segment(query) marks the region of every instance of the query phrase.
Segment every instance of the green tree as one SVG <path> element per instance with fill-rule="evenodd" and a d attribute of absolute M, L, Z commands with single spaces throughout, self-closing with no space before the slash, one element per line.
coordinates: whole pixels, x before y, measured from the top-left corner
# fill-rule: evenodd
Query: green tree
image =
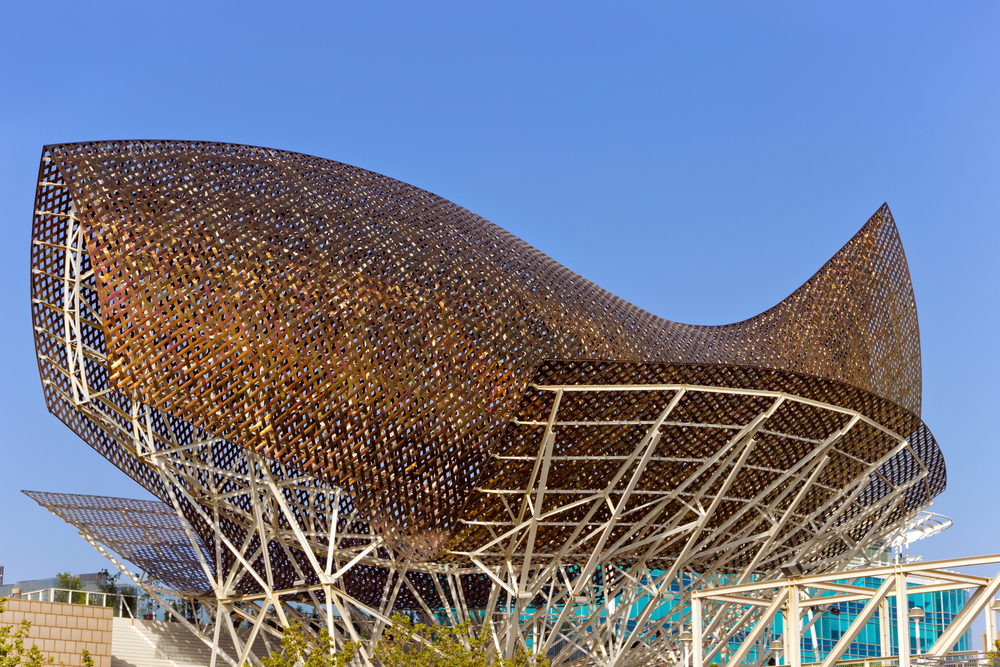
<path fill-rule="evenodd" d="M 280 651 L 272 653 L 261 661 L 264 667 L 346 667 L 354 657 L 357 645 L 353 643 L 346 644 L 341 651 L 336 651 L 332 638 L 327 629 L 321 630 L 318 640 L 305 634 L 299 624 L 297 623 L 284 629 Z"/>
<path fill-rule="evenodd" d="M 115 609 L 119 609 L 119 596 L 120 590 L 118 585 L 118 581 L 121 574 L 120 572 L 113 575 L 105 568 L 99 571 L 99 576 L 97 584 L 98 590 L 106 594 L 104 597 L 104 605 Z"/>
<path fill-rule="evenodd" d="M 491 640 L 484 632 L 478 637 L 474 637 L 468 622 L 453 627 L 437 626 L 431 627 L 418 622 L 415 626 L 408 617 L 398 614 L 393 616 L 393 625 L 386 629 L 375 649 L 375 662 L 382 667 L 522 667 L 548 667 L 549 659 L 532 655 L 520 646 L 512 659 L 498 658 L 491 650 Z M 318 640 L 305 635 L 299 624 L 284 629 L 281 651 L 273 653 L 263 660 L 264 667 L 345 667 L 354 657 L 359 648 L 355 643 L 347 643 L 337 652 L 327 630 L 322 630 Z"/>
<path fill-rule="evenodd" d="M 182 617 L 187 617 L 187 606 L 184 600 L 175 600 L 170 603 L 171 608 Z M 164 620 L 168 621 L 176 622 L 178 618 L 165 609 Z"/>
<path fill-rule="evenodd" d="M 139 603 L 139 608 L 142 614 L 151 618 L 155 615 L 157 606 L 156 601 L 144 591 L 140 594 Z"/>
<path fill-rule="evenodd" d="M 134 619 L 138 614 L 138 608 L 137 589 L 133 586 L 120 586 L 119 582 L 122 571 L 112 575 L 106 568 L 101 570 L 99 574 L 104 575 L 98 579 L 97 587 L 100 591 L 107 594 L 105 600 L 105 606 L 112 607 L 117 615 L 119 612 L 124 616 L 131 615 Z M 126 606 L 129 611 L 124 611 Z"/>
<path fill-rule="evenodd" d="M 64 589 L 71 591 L 82 591 L 84 587 L 80 578 L 67 572 L 57 573 L 57 588 Z M 82 593 L 68 593 L 64 590 L 62 591 L 57 591 L 55 597 L 55 602 L 71 602 L 75 604 L 82 604 L 86 602 L 86 595 Z"/>
<path fill-rule="evenodd" d="M 105 568 L 99 571 L 99 575 L 103 575 L 98 577 L 97 587 L 100 591 L 107 594 L 106 599 L 106 606 L 115 606 L 117 603 L 117 595 L 119 591 L 118 581 L 121 575 L 120 572 L 113 575 Z"/>
<path fill-rule="evenodd" d="M 376 646 L 375 655 L 382 667 L 486 667 L 490 665 L 497 667 L 548 667 L 550 661 L 546 658 L 528 653 L 523 646 L 518 646 L 512 659 L 499 658 L 493 652 L 491 638 L 484 632 L 475 638 L 468 621 L 453 627 L 439 626 L 428 626 L 422 623 L 415 624 L 407 617 L 396 613 L 393 617 L 393 625 L 385 631 L 383 638 Z"/>

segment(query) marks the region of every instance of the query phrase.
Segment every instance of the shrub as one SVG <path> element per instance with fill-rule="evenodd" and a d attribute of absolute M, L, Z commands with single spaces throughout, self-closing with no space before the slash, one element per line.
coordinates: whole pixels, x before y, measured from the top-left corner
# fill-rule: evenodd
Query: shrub
<path fill-rule="evenodd" d="M 375 649 L 375 662 L 382 667 L 486 667 L 490 665 L 497 667 L 548 667 L 549 659 L 531 654 L 519 646 L 513 659 L 497 658 L 491 651 L 491 641 L 485 632 L 475 637 L 468 622 L 453 627 L 414 625 L 408 617 L 396 613 L 391 627 L 387 627 Z M 359 649 L 356 643 L 346 643 L 339 651 L 335 649 L 332 638 L 326 629 L 321 631 L 318 640 L 305 634 L 297 623 L 284 630 L 281 651 L 273 653 L 263 660 L 264 667 L 347 667 Z"/>

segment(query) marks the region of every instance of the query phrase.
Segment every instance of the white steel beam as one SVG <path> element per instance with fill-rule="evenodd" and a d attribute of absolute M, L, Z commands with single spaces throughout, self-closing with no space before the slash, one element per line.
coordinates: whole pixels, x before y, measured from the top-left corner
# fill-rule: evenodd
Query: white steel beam
<path fill-rule="evenodd" d="M 771 601 L 766 610 L 760 617 L 737 651 L 733 655 L 730 661 L 730 665 L 739 665 L 747 656 L 762 633 L 769 629 L 775 616 L 788 599 L 789 593 L 788 588 L 782 588 L 780 593 Z M 692 611 L 696 599 L 701 606 L 701 601 L 698 597 L 692 600 Z M 700 624 L 700 620 L 692 622 Z"/>
<path fill-rule="evenodd" d="M 881 604 L 896 585 L 896 580 L 891 577 L 887 577 L 876 591 L 874 595 L 848 627 L 832 650 L 822 662 L 820 667 L 832 667 L 843 655 L 854 641 L 860 632 L 879 608 Z"/>
<path fill-rule="evenodd" d="M 978 615 L 985 609 L 989 609 L 989 605 L 1000 588 L 1000 574 L 996 574 L 985 587 L 980 588 L 973 594 L 927 653 L 928 657 L 938 657 L 950 652 Z"/>

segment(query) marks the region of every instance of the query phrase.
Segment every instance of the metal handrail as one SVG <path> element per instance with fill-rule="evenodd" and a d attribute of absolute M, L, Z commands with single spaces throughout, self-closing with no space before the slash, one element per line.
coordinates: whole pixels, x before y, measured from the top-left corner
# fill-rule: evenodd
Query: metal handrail
<path fill-rule="evenodd" d="M 20 599 L 33 600 L 44 602 L 79 604 L 88 606 L 115 607 L 115 602 L 108 606 L 108 597 L 117 598 L 118 615 L 123 617 L 123 608 L 128 610 L 128 615 L 134 619 L 130 605 L 125 603 L 124 598 L 133 598 L 138 606 L 139 596 L 122 593 L 114 593 L 58 588 L 47 588 L 20 594 Z M 100 599 L 100 602 L 91 602 L 92 596 Z M 83 598 L 83 602 L 77 602 L 81 597 Z"/>
<path fill-rule="evenodd" d="M 1000 667 L 1000 652 L 994 651 L 968 651 L 951 653 L 940 656 L 917 656 L 912 660 L 914 667 Z"/>
<path fill-rule="evenodd" d="M 974 661 L 986 659 L 996 660 L 998 654 L 986 654 L 975 651 L 960 651 L 947 654 L 938 658 L 931 658 L 923 655 L 911 654 L 911 664 L 915 666 L 927 667 L 929 665 L 937 665 L 944 663 L 958 667 Z M 884 657 L 846 658 L 835 662 L 836 667 L 896 667 L 899 663 L 899 656 L 888 656 Z M 822 662 L 813 662 L 809 663 L 803 662 L 801 667 L 811 667 L 818 666 Z"/>

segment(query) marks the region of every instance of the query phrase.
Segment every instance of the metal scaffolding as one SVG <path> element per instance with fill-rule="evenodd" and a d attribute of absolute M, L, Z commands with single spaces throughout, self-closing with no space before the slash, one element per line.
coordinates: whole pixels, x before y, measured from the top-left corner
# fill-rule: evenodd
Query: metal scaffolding
<path fill-rule="evenodd" d="M 717 656 L 723 646 L 705 642 L 705 636 L 713 626 L 711 621 L 736 609 L 752 617 L 752 622 L 744 624 L 738 648 L 728 658 L 727 663 L 735 666 L 744 662 L 777 616 L 782 616 L 784 631 L 782 648 L 787 666 L 801 667 L 801 641 L 804 631 L 813 624 L 812 611 L 847 602 L 863 602 L 864 606 L 820 663 L 820 667 L 833 667 L 842 657 L 868 622 L 878 614 L 882 631 L 880 658 L 891 658 L 888 629 L 891 625 L 888 600 L 895 596 L 897 635 L 899 639 L 898 667 L 910 667 L 912 655 L 907 601 L 909 596 L 951 590 L 972 590 L 970 598 L 927 651 L 924 658 L 940 657 L 950 652 L 977 617 L 985 612 L 987 641 L 991 645 L 997 638 L 996 632 L 994 598 L 1000 587 L 1000 573 L 991 578 L 957 572 L 958 568 L 1000 564 L 1000 554 L 924 562 L 906 563 L 821 574 L 788 577 L 777 580 L 724 586 L 694 592 L 691 597 L 692 615 L 693 667 L 700 667 Z M 864 587 L 856 583 L 866 578 L 882 579 L 882 584 L 876 589 Z M 705 619 L 711 619 L 706 630 Z"/>

